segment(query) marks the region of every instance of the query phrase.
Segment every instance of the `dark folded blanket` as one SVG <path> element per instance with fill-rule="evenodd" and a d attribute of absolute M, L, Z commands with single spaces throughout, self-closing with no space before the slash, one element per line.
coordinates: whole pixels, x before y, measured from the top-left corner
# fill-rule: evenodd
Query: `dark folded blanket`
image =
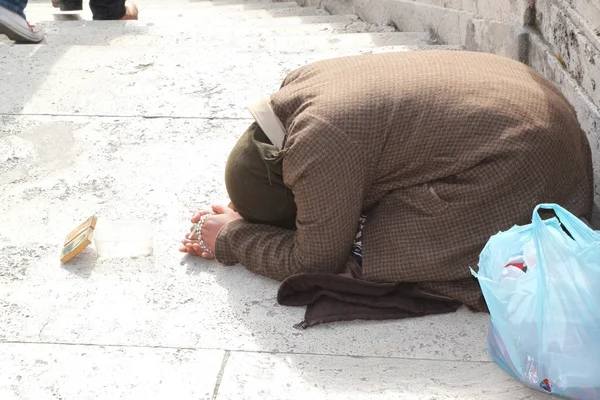
<path fill-rule="evenodd" d="M 302 324 L 304 328 L 320 324 L 338 321 L 363 320 L 380 320 L 395 319 L 453 312 L 457 310 L 460 304 L 446 297 L 427 292 L 419 288 L 417 283 L 374 283 L 355 278 L 346 274 L 340 275 L 317 273 L 295 275 L 285 280 L 281 285 L 278 291 L 278 300 L 279 304 L 291 306 L 307 306 L 304 320 Z"/>

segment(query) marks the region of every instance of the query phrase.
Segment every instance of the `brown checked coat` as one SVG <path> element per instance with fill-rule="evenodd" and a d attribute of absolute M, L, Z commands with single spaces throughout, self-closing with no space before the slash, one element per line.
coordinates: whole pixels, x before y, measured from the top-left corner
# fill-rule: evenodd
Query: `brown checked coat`
<path fill-rule="evenodd" d="M 420 51 L 348 57 L 321 61 L 291 72 L 271 99 L 273 110 L 285 128 L 286 137 L 282 153 L 284 182 L 293 190 L 298 212 L 295 232 L 239 220 L 225 226 L 217 236 L 216 259 L 225 264 L 241 263 L 249 270 L 281 281 L 293 276 L 319 277 L 349 271 L 348 276 L 372 283 L 414 283 L 419 289 L 479 309 L 485 308 L 478 285 L 468 268 L 477 269 L 478 255 L 491 235 L 515 225 L 530 223 L 533 208 L 540 203 L 558 203 L 580 217 L 590 217 L 593 191 L 590 147 L 572 108 L 557 89 L 530 68 L 518 62 L 490 54 L 446 51 Z M 363 234 L 363 268 L 349 258 L 362 210 L 369 212 Z"/>

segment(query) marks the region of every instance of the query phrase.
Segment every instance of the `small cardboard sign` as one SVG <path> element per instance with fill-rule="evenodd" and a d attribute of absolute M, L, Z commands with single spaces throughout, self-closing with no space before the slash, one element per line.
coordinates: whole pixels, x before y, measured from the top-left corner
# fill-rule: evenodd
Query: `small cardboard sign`
<path fill-rule="evenodd" d="M 62 250 L 60 259 L 62 263 L 66 263 L 76 256 L 88 246 L 92 242 L 93 234 L 97 221 L 97 216 L 92 216 L 70 232 L 67 236 Z"/>

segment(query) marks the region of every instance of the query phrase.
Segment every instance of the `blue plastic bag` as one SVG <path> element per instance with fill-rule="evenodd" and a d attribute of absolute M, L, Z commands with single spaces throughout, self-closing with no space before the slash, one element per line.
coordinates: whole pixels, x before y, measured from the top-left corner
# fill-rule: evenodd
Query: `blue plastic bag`
<path fill-rule="evenodd" d="M 534 210 L 532 224 L 525 226 L 516 226 L 491 238 L 480 255 L 479 272 L 472 272 L 478 279 L 491 315 L 487 346 L 489 355 L 502 369 L 527 386 L 562 397 L 586 400 L 600 400 L 600 231 L 594 231 L 566 210 L 556 204 L 541 204 Z M 538 212 L 540 208 L 553 210 L 558 217 L 543 221 Z M 560 223 L 569 232 L 570 236 L 562 229 Z"/>

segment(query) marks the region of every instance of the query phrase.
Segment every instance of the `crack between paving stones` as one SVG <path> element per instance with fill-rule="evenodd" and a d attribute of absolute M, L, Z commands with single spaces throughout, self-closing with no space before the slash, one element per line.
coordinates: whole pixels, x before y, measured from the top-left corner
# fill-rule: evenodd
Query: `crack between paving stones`
<path fill-rule="evenodd" d="M 46 321 L 42 327 L 41 328 L 38 334 L 39 340 L 43 342 L 42 335 L 42 333 L 45 328 L 49 323 L 50 321 L 50 317 L 48 317 Z"/>
<path fill-rule="evenodd" d="M 213 392 L 212 400 L 216 400 L 218 397 L 220 387 L 223 377 L 226 366 L 230 355 L 230 351 L 226 351 L 223 357 L 219 373 L 218 373 L 215 385 Z"/>
<path fill-rule="evenodd" d="M 345 357 L 361 359 L 373 359 L 380 360 L 384 359 L 397 360 L 427 361 L 442 362 L 473 363 L 494 363 L 490 360 L 475 360 L 443 359 L 419 358 L 392 356 L 372 356 L 345 354 L 317 353 L 305 352 L 268 351 L 235 349 L 228 349 L 193 347 L 160 346 L 144 345 L 126 345 L 116 344 L 84 343 L 52 342 L 39 341 L 41 342 L 27 341 L 0 340 L 0 345 L 7 344 L 53 345 L 76 346 L 116 348 L 148 349 L 169 350 L 213 351 L 223 351 L 228 353 L 263 354 L 299 356 L 300 355 L 330 357 Z"/>

